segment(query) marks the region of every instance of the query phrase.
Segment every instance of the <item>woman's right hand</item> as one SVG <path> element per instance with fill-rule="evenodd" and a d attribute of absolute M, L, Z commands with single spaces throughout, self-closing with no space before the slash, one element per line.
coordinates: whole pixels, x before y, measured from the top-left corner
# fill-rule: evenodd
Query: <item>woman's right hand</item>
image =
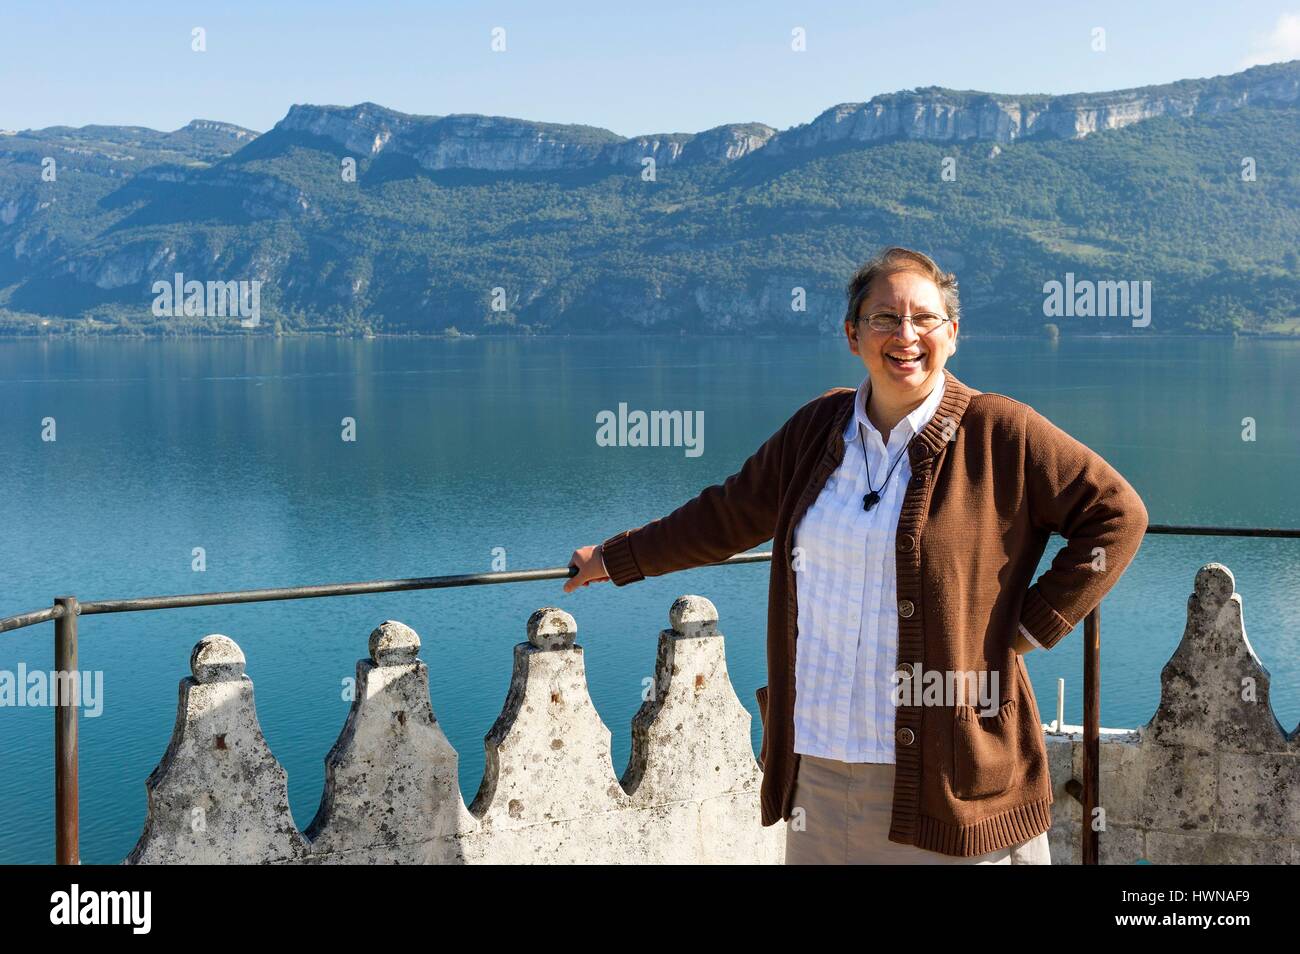
<path fill-rule="evenodd" d="M 572 553 L 569 565 L 578 567 L 577 574 L 569 578 L 564 585 L 564 592 L 568 593 L 594 582 L 608 581 L 609 577 L 604 566 L 601 545 L 580 547 Z"/>

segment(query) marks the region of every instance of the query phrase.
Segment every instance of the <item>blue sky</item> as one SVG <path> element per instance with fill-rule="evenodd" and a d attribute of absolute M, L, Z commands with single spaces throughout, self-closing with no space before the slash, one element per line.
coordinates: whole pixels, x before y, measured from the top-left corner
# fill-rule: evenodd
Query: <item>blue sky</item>
<path fill-rule="evenodd" d="M 0 128 L 19 129 L 52 125 L 127 124 L 173 130 L 198 116 L 267 130 L 295 103 L 351 104 L 368 100 L 416 114 L 471 112 L 602 126 L 625 136 L 653 132 L 694 132 L 727 122 L 761 121 L 781 129 L 806 121 L 835 103 L 865 100 L 878 93 L 927 85 L 1012 93 L 1108 90 L 1235 72 L 1253 63 L 1300 58 L 1300 1 L 1136 0 L 1082 4 L 1051 2 L 766 2 L 604 2 L 428 0 L 424 2 L 191 2 L 132 0 L 122 3 L 6 0 L 0 27 Z M 506 51 L 495 54 L 490 47 L 492 28 L 505 28 Z M 791 30 L 806 30 L 807 52 L 791 51 Z M 206 53 L 191 50 L 191 30 L 206 30 Z M 1106 51 L 1092 51 L 1092 30 L 1105 29 Z"/>

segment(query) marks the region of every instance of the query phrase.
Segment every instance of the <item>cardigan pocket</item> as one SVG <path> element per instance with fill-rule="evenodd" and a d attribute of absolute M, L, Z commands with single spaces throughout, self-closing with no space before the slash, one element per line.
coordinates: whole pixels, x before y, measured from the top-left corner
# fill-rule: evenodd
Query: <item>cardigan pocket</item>
<path fill-rule="evenodd" d="M 767 743 L 766 723 L 767 717 L 768 687 L 766 685 L 758 688 L 756 694 L 762 729 L 762 741 L 758 761 L 761 769 L 764 765 Z"/>
<path fill-rule="evenodd" d="M 1015 734 L 1017 725 L 1015 717 L 1016 699 L 1012 698 L 1002 704 L 997 713 L 980 717 L 978 708 L 962 705 L 954 707 L 954 746 L 953 793 L 957 798 L 976 799 L 998 795 L 1010 787 L 1016 769 L 1018 741 Z"/>

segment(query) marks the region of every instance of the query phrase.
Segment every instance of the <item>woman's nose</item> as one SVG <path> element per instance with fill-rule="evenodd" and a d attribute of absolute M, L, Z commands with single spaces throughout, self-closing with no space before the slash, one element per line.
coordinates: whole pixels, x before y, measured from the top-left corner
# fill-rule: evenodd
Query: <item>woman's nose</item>
<path fill-rule="evenodd" d="M 906 343 L 910 343 L 919 339 L 920 337 L 916 332 L 910 320 L 905 319 L 900 321 L 899 326 L 895 333 L 894 337 L 901 340 Z"/>

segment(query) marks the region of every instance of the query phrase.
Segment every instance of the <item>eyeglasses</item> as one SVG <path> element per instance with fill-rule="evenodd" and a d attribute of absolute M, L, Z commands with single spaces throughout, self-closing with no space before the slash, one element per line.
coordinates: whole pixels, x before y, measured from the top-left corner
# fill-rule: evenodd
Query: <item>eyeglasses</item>
<path fill-rule="evenodd" d="M 910 320 L 915 330 L 922 335 L 928 334 L 947 322 L 953 320 L 949 317 L 927 312 L 917 313 L 911 316 L 900 316 L 892 312 L 882 311 L 873 313 L 865 318 L 870 328 L 874 331 L 892 333 L 899 329 L 903 320 Z M 858 320 L 864 320 L 861 315 Z"/>

